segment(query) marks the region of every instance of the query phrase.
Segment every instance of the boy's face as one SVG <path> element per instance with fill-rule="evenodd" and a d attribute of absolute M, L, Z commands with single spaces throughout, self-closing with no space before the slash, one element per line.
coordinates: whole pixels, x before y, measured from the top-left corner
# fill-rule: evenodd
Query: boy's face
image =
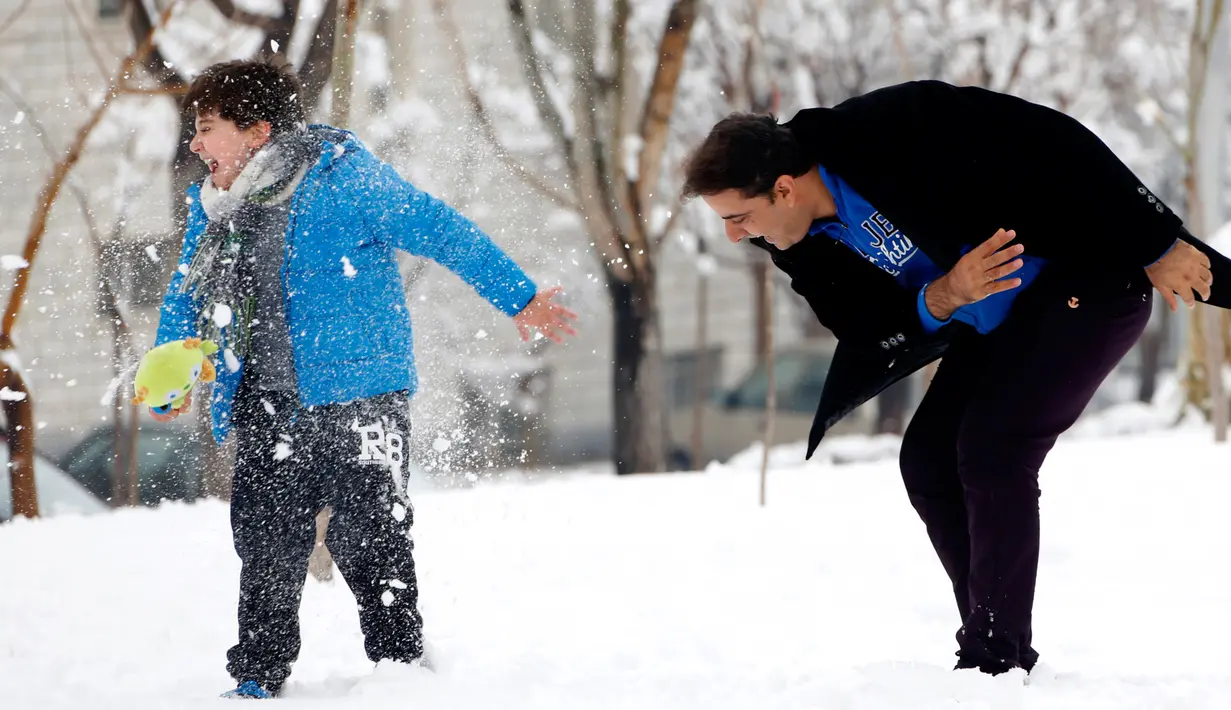
<path fill-rule="evenodd" d="M 259 121 L 247 129 L 241 130 L 234 121 L 220 117 L 217 111 L 198 114 L 195 121 L 195 133 L 189 148 L 205 162 L 210 172 L 213 185 L 220 190 L 228 190 L 250 159 L 268 140 L 271 126 L 268 122 Z"/>

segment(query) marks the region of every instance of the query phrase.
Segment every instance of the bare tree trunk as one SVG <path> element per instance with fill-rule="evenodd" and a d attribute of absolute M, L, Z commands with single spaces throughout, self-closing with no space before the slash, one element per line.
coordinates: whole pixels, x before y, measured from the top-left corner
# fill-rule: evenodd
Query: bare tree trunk
<path fill-rule="evenodd" d="M 767 341 L 769 330 L 769 324 L 772 319 L 771 307 L 772 285 L 772 275 L 770 271 L 772 264 L 768 254 L 760 254 L 751 262 L 751 267 L 754 283 L 755 300 L 754 305 L 754 350 L 759 363 L 763 361 L 770 349 Z"/>
<path fill-rule="evenodd" d="M 1221 444 L 1227 440 L 1228 418 L 1228 403 L 1222 376 L 1224 347 L 1220 325 L 1221 316 L 1220 309 L 1203 305 L 1200 311 L 1206 330 L 1205 342 L 1207 369 L 1207 379 L 1210 397 L 1215 441 Z"/>
<path fill-rule="evenodd" d="M 1163 348 L 1167 340 L 1170 322 L 1170 308 L 1155 309 L 1157 322 L 1155 326 L 1144 333 L 1139 343 L 1141 362 L 1137 398 L 1138 402 L 1149 403 L 1153 401 L 1157 388 L 1157 381 L 1162 359 Z"/>
<path fill-rule="evenodd" d="M 0 408 L 3 412 L 9 434 L 9 468 L 13 517 L 21 516 L 33 518 L 40 516 L 34 470 L 33 408 L 25 381 L 12 359 L 14 354 L 6 336 L 1 336 L 0 349 L 6 357 L 0 357 L 0 384 L 12 394 L 0 401 Z"/>
<path fill-rule="evenodd" d="M 709 275 L 699 269 L 696 295 L 697 301 L 695 350 L 696 356 L 693 376 L 694 386 L 694 395 L 692 419 L 691 458 L 691 465 L 694 470 L 704 465 L 702 460 L 704 443 L 703 439 L 704 411 L 708 396 L 707 352 L 708 348 L 707 324 L 708 318 L 708 287 Z M 701 240 L 699 256 L 704 256 L 705 249 Z"/>
<path fill-rule="evenodd" d="M 336 36 L 338 0 L 327 0 L 303 65 L 298 74 L 303 88 L 303 99 L 306 112 L 311 116 L 316 110 L 325 86 L 330 79 L 333 67 L 332 55 Z"/>
<path fill-rule="evenodd" d="M 766 501 L 767 476 L 770 451 L 773 444 L 776 419 L 776 384 L 773 347 L 773 284 L 770 271 L 773 266 L 769 259 L 764 259 L 761 267 L 764 272 L 761 284 L 766 307 L 765 316 L 762 324 L 764 329 L 760 339 L 764 348 L 762 357 L 766 365 L 768 383 L 765 410 L 765 417 L 762 458 L 760 476 L 759 505 L 764 508 Z"/>
<path fill-rule="evenodd" d="M 127 457 L 128 471 L 127 480 L 128 506 L 137 507 L 141 505 L 138 452 L 137 447 L 138 425 L 138 408 L 134 406 L 130 408 Z"/>
<path fill-rule="evenodd" d="M 335 127 L 344 128 L 349 126 L 353 84 L 355 39 L 359 12 L 360 0 L 341 0 L 337 9 L 337 28 L 342 31 L 335 41 L 334 48 L 332 76 L 333 80 L 331 115 L 331 122 Z"/>
<path fill-rule="evenodd" d="M 1227 49 L 1221 26 L 1226 10 L 1224 0 L 1198 0 L 1190 37 L 1188 77 L 1188 142 L 1185 153 L 1187 171 L 1186 182 L 1190 222 L 1196 235 L 1206 239 L 1218 225 L 1221 169 L 1221 145 L 1224 141 L 1226 89 L 1219 71 L 1210 69 L 1224 64 Z M 1203 303 L 1189 313 L 1190 333 L 1187 365 L 1184 378 L 1187 402 L 1200 408 L 1214 419 L 1216 441 L 1225 441 L 1230 404 L 1223 392 L 1222 367 L 1226 350 L 1218 312 L 1206 314 L 1211 308 Z"/>
<path fill-rule="evenodd" d="M 128 427 L 126 421 L 127 408 L 132 406 L 122 394 L 124 384 L 121 380 L 117 385 L 117 394 L 112 409 L 112 424 L 113 428 L 112 441 L 111 491 L 108 503 L 113 507 L 119 507 L 124 499 L 124 464 L 122 455 L 125 449 L 125 439 Z"/>
<path fill-rule="evenodd" d="M 900 435 L 904 433 L 907 407 L 909 403 L 912 378 L 905 378 L 886 389 L 877 397 L 877 415 L 876 434 L 895 434 Z"/>
<path fill-rule="evenodd" d="M 1226 396 L 1222 373 L 1227 347 L 1222 326 L 1225 316 L 1220 309 L 1198 302 L 1195 308 L 1188 312 L 1189 331 L 1188 335 L 1187 358 L 1183 371 L 1185 403 L 1198 409 L 1213 423 L 1215 440 L 1221 442 L 1226 441 L 1230 404 Z M 1202 193 L 1196 175 L 1195 152 L 1189 163 L 1189 174 L 1186 184 L 1188 193 L 1189 219 L 1195 235 L 1202 237 L 1208 236 Z"/>
<path fill-rule="evenodd" d="M 629 283 L 609 277 L 608 287 L 613 303 L 614 351 L 614 460 L 618 474 L 659 472 L 664 468 L 666 447 L 661 347 L 657 319 L 657 292 L 652 279 L 644 278 Z"/>
<path fill-rule="evenodd" d="M 411 2 L 397 2 L 389 9 L 386 20 L 382 27 L 385 31 L 382 34 L 389 49 L 391 82 L 393 92 L 399 101 L 410 97 L 416 88 L 414 69 L 416 65 L 416 52 L 419 47 L 419 40 L 415 33 L 423 30 L 415 26 L 414 19 L 416 11 Z"/>

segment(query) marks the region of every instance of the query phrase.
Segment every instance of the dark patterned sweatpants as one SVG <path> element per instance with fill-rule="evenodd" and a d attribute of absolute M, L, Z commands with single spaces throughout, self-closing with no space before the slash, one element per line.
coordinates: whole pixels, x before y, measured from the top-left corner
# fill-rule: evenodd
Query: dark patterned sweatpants
<path fill-rule="evenodd" d="M 238 641 L 228 652 L 227 670 L 236 681 L 256 680 L 268 689 L 280 689 L 300 651 L 299 607 L 310 554 L 315 545 L 315 516 L 326 504 L 333 507 L 325 543 L 356 600 L 368 658 L 410 661 L 422 655 L 422 624 L 410 533 L 414 511 L 405 493 L 406 449 L 410 427 L 407 392 L 394 392 L 345 404 L 301 409 L 291 395 L 241 389 L 235 404 L 237 451 L 231 506 L 231 519 L 236 551 L 242 562 L 238 610 Z"/>

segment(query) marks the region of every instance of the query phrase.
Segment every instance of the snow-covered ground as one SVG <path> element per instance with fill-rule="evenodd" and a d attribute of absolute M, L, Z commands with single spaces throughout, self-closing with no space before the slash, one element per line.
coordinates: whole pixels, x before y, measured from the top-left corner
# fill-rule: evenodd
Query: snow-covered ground
<path fill-rule="evenodd" d="M 901 710 L 952 708 L 1120 710 L 1231 707 L 1231 588 L 1231 448 L 1214 446 L 1208 430 L 1189 428 L 1116 437 L 1065 437 L 1043 472 L 1044 540 L 1035 629 L 1043 664 L 1032 679 L 952 671 L 956 612 L 921 525 L 903 496 L 894 460 L 773 469 L 766 508 L 758 508 L 756 469 L 729 465 L 705 473 L 624 478 L 592 473 L 485 481 L 469 489 L 418 492 L 416 536 L 424 612 L 439 671 L 371 667 L 363 655 L 356 613 L 344 583 L 308 583 L 302 609 L 304 648 L 283 702 L 322 708 L 632 708 Z M 195 708 L 224 702 L 214 696 L 231 684 L 222 667 L 234 630 L 237 561 L 231 549 L 226 507 L 211 503 L 0 525 L 0 708 Z"/>

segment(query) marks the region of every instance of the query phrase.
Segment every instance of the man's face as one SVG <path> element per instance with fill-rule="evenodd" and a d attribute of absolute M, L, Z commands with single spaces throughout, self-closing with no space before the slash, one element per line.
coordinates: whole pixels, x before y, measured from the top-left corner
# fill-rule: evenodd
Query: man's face
<path fill-rule="evenodd" d="M 234 121 L 220 117 L 216 111 L 197 115 L 195 122 L 195 133 L 189 148 L 204 161 L 209 169 L 214 186 L 221 190 L 228 190 L 254 153 L 267 141 L 269 134 L 269 124 L 263 121 L 257 123 L 247 129 L 241 130 Z"/>
<path fill-rule="evenodd" d="M 781 176 L 774 187 L 772 202 L 768 194 L 746 199 L 739 190 L 731 189 L 711 195 L 701 196 L 707 205 L 723 218 L 727 237 L 735 244 L 747 237 L 762 237 L 780 250 L 785 250 L 802 240 L 807 233 L 812 220 L 809 212 L 801 203 L 794 179 L 789 176 Z"/>

